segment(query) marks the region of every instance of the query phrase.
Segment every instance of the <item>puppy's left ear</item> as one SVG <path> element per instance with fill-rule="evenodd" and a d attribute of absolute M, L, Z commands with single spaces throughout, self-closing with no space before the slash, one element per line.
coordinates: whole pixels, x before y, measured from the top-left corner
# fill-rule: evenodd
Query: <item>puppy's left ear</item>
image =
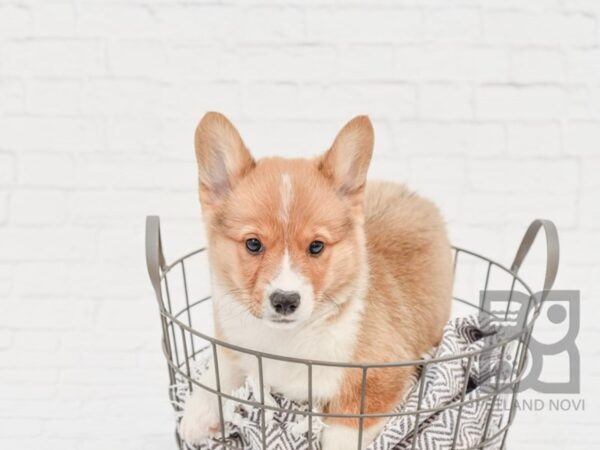
<path fill-rule="evenodd" d="M 340 194 L 362 198 L 361 194 L 364 190 L 368 169 L 373 151 L 374 133 L 372 124 L 368 116 L 357 116 L 345 125 L 338 134 L 330 150 L 320 159 L 319 166 L 322 173 L 333 182 L 334 186 Z"/>

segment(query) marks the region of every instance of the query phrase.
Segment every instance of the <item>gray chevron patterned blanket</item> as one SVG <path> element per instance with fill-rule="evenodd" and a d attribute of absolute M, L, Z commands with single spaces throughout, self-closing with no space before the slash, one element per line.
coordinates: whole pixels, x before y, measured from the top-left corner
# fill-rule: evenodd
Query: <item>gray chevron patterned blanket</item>
<path fill-rule="evenodd" d="M 503 356 L 513 353 L 507 349 L 504 353 L 498 348 L 475 357 L 469 362 L 468 358 L 451 359 L 452 356 L 476 351 L 489 347 L 504 337 L 503 328 L 474 316 L 469 316 L 452 320 L 446 325 L 442 341 L 439 346 L 431 351 L 425 358 L 451 358 L 446 361 L 428 364 L 425 370 L 413 377 L 412 386 L 394 412 L 400 414 L 389 420 L 367 450 L 402 450 L 406 449 L 435 450 L 467 449 L 486 441 L 485 449 L 492 450 L 501 448 L 502 429 L 506 424 L 508 412 L 502 397 L 507 394 L 492 395 L 501 380 L 511 379 L 512 363 Z M 232 447 L 246 450 L 320 450 L 319 436 L 324 424 L 314 417 L 312 427 L 312 447 L 308 444 L 308 419 L 297 413 L 270 412 L 266 414 L 266 449 L 263 446 L 260 409 L 227 400 L 224 404 L 227 440 Z M 265 403 L 298 412 L 307 411 L 307 405 L 293 402 L 276 393 L 265 392 Z M 234 393 L 234 397 L 255 400 L 254 392 L 260 392 L 255 380 L 247 380 L 246 384 Z M 172 388 L 174 401 L 181 409 L 188 394 L 188 385 L 181 379 Z M 190 450 L 216 450 L 224 447 L 217 441 L 208 440 L 200 446 L 186 447 Z M 195 369 L 198 376 L 206 367 L 206 360 Z M 422 388 L 422 396 L 419 407 L 419 393 Z M 494 408 L 490 408 L 495 397 Z M 417 408 L 422 412 L 416 415 Z"/>

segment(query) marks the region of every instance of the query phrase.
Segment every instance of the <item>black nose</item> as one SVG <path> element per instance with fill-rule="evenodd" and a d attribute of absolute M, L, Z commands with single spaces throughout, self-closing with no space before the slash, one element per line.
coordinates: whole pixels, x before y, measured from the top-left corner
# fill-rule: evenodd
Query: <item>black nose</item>
<path fill-rule="evenodd" d="M 278 290 L 273 292 L 270 296 L 270 300 L 271 304 L 277 313 L 283 315 L 288 315 L 293 313 L 298 307 L 300 303 L 300 296 L 298 292 L 290 291 L 284 291 Z"/>

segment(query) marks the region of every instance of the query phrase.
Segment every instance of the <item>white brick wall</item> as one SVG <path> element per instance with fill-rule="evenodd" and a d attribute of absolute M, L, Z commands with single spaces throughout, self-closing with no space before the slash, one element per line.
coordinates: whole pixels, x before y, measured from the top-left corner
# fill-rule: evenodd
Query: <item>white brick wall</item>
<path fill-rule="evenodd" d="M 193 127 L 206 110 L 221 110 L 233 118 L 255 154 L 313 155 L 327 147 L 342 124 L 354 114 L 369 113 L 376 126 L 377 142 L 372 175 L 407 182 L 438 201 L 447 216 L 454 242 L 509 263 L 527 222 L 539 216 L 555 219 L 561 232 L 563 256 L 557 287 L 582 289 L 582 322 L 579 340 L 583 371 L 582 397 L 587 401 L 585 413 L 522 412 L 510 436 L 511 449 L 595 449 L 600 446 L 598 397 L 600 328 L 595 319 L 600 312 L 600 68 L 600 2 L 593 0 L 379 0 L 367 3 L 335 1 L 177 1 L 0 0 L 0 448 L 87 450 L 173 448 L 171 415 L 166 393 L 166 371 L 160 355 L 158 317 L 144 265 L 143 232 L 145 214 L 161 214 L 168 258 L 201 245 L 192 143 Z M 544 255 L 540 250 L 530 260 L 537 269 Z"/>

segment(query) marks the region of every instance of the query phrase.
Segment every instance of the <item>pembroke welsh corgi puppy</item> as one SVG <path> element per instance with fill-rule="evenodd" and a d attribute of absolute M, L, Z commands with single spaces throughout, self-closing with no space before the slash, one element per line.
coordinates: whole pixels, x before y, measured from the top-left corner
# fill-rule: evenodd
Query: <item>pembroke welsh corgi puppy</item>
<path fill-rule="evenodd" d="M 367 116 L 354 117 L 338 134 L 328 152 L 314 159 L 269 158 L 254 160 L 235 127 L 222 114 L 211 112 L 202 117 L 195 134 L 200 199 L 207 231 L 216 337 L 229 343 L 267 353 L 312 360 L 358 363 L 382 363 L 416 359 L 439 342 L 450 311 L 452 275 L 451 251 L 443 219 L 434 204 L 397 184 L 365 182 L 373 148 L 374 132 Z M 312 389 L 313 402 L 329 414 L 360 414 L 362 370 L 314 365 Z M 364 413 L 388 413 L 402 399 L 412 368 L 381 368 L 367 370 Z M 217 432 L 219 425 L 217 396 L 197 387 L 186 403 L 179 430 L 182 439 L 193 444 Z M 264 358 L 263 363 L 264 385 L 292 399 L 306 402 L 308 395 L 308 366 Z M 259 379 L 257 357 L 219 347 L 218 354 L 221 391 L 229 394 L 249 376 Z M 327 418 L 322 437 L 323 450 L 348 450 L 358 447 L 359 421 L 353 417 Z M 366 418 L 363 423 L 363 450 L 386 422 L 383 418 Z M 215 389 L 214 368 L 210 368 L 199 381 Z"/>

